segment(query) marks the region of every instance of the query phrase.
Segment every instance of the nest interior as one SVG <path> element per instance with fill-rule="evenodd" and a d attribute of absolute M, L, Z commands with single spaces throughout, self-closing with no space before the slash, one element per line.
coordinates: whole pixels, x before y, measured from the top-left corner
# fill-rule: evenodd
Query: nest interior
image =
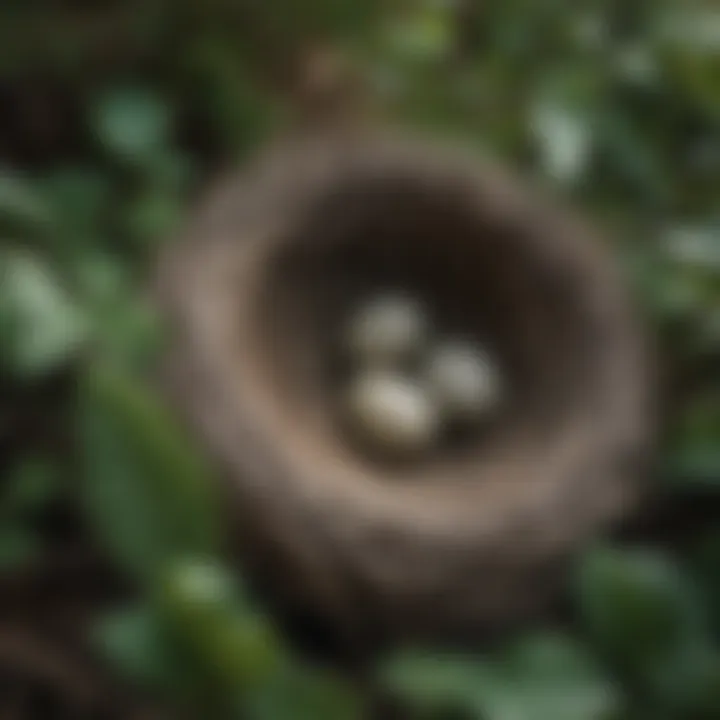
<path fill-rule="evenodd" d="M 177 331 L 170 364 L 175 398 L 227 472 L 243 541 L 283 593 L 295 594 L 321 615 L 332 612 L 341 624 L 374 629 L 390 637 L 466 633 L 518 619 L 544 604 L 557 583 L 549 581 L 559 565 L 596 532 L 627 511 L 639 493 L 639 468 L 647 437 L 647 372 L 639 333 L 606 247 L 583 223 L 487 161 L 450 148 L 395 137 L 352 137 L 294 140 L 275 148 L 211 196 L 182 242 L 172 246 L 161 268 L 161 297 Z M 492 423 L 461 446 L 444 446 L 422 461 L 398 467 L 379 463 L 349 443 L 337 416 L 337 336 L 350 309 L 370 294 L 390 288 L 412 291 L 427 304 L 442 331 L 482 341 L 496 353 L 510 389 L 504 409 Z"/>
<path fill-rule="evenodd" d="M 494 446 L 548 442 L 574 418 L 573 406 L 592 403 L 596 357 L 588 333 L 593 331 L 582 317 L 589 310 L 575 302 L 579 280 L 561 261 L 554 264 L 537 247 L 524 248 L 520 229 L 479 218 L 470 199 L 411 176 L 370 177 L 350 177 L 331 190 L 263 261 L 264 276 L 255 312 L 257 349 L 268 372 L 266 381 L 289 426 L 305 429 L 304 445 L 314 445 L 319 457 L 335 456 L 338 460 L 377 475 L 399 474 L 431 485 L 449 470 L 473 472 L 477 464 Z M 437 333 L 476 341 L 491 348 L 507 378 L 508 399 L 502 416 L 460 445 L 443 446 L 414 466 L 390 466 L 349 443 L 337 407 L 342 398 L 337 380 L 342 374 L 342 336 L 347 316 L 367 298 L 400 288 L 427 304 Z"/>

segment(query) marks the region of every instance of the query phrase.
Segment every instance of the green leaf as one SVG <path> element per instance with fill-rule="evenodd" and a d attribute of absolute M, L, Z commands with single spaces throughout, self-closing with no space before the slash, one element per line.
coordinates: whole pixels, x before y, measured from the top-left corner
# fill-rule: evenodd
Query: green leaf
<path fill-rule="evenodd" d="M 446 55 L 452 46 L 454 29 L 452 16 L 448 8 L 436 7 L 415 8 L 412 13 L 407 13 L 385 28 L 385 43 L 391 54 L 399 59 L 424 62 L 436 60 Z"/>
<path fill-rule="evenodd" d="M 163 150 L 169 138 L 172 115 L 169 105 L 153 92 L 140 88 L 122 88 L 113 91 L 98 100 L 93 112 L 93 126 L 98 139 L 108 152 L 121 160 L 137 165 L 143 165 L 151 161 L 155 154 Z"/>
<path fill-rule="evenodd" d="M 711 618 L 715 638 L 720 642 L 720 529 L 713 529 L 700 542 L 692 560 L 692 567 L 696 581 L 703 591 L 703 600 L 707 611 Z"/>
<path fill-rule="evenodd" d="M 250 609 L 244 601 L 233 578 L 222 565 L 211 559 L 199 557 L 195 559 L 186 559 L 170 567 L 163 574 L 156 590 L 155 602 L 167 630 L 187 657 L 205 678 L 208 686 L 228 695 L 260 686 L 276 669 L 279 656 L 278 640 L 268 620 Z"/>
<path fill-rule="evenodd" d="M 683 265 L 694 267 L 702 270 L 720 272 L 720 221 L 700 226 L 686 227 L 675 227 L 668 230 L 665 235 L 664 246 L 667 253 L 673 260 Z"/>
<path fill-rule="evenodd" d="M 595 123 L 597 131 L 597 148 L 603 164 L 610 168 L 612 176 L 608 184 L 616 190 L 632 193 L 636 203 L 646 202 L 662 206 L 669 202 L 674 192 L 673 177 L 666 167 L 664 156 L 655 149 L 647 132 L 643 132 L 639 118 L 611 107 L 603 107 Z"/>
<path fill-rule="evenodd" d="M 167 193 L 179 196 L 187 190 L 196 178 L 197 170 L 197 159 L 180 151 L 176 148 L 168 148 L 163 152 L 159 152 L 154 156 L 150 171 L 149 179 L 154 187 Z"/>
<path fill-rule="evenodd" d="M 85 303 L 91 306 L 104 308 L 113 306 L 130 293 L 133 288 L 128 264 L 125 258 L 95 248 L 81 253 L 71 267 L 74 286 Z"/>
<path fill-rule="evenodd" d="M 540 100 L 533 109 L 529 125 L 538 146 L 542 168 L 548 177 L 561 182 L 574 182 L 580 179 L 590 162 L 594 141 L 589 121 L 579 112 L 556 102 L 547 100 Z"/>
<path fill-rule="evenodd" d="M 144 193 L 127 208 L 126 217 L 127 230 L 134 241 L 139 243 L 141 247 L 147 247 L 162 239 L 176 228 L 182 216 L 183 205 L 182 200 L 176 193 L 167 191 L 161 188 L 153 188 Z"/>
<path fill-rule="evenodd" d="M 98 532 L 114 551 L 118 560 L 131 572 L 147 580 L 153 579 L 168 564 L 185 555 L 210 554 L 216 550 L 219 540 L 218 519 L 210 474 L 170 414 L 149 389 L 126 372 L 99 363 L 90 369 L 82 389 L 80 414 L 82 447 L 85 464 L 84 494 L 88 510 Z"/>
<path fill-rule="evenodd" d="M 161 687 L 171 687 L 176 678 L 176 661 L 164 636 L 161 627 L 151 609 L 146 607 L 132 607 L 115 612 L 99 621 L 94 633 L 95 641 L 102 651 L 125 676 L 136 682 Z"/>
<path fill-rule="evenodd" d="M 101 354 L 128 368 L 145 369 L 157 358 L 157 354 L 161 349 L 164 336 L 164 329 L 157 309 L 133 280 L 129 264 L 122 258 L 100 251 L 85 252 L 73 263 L 72 272 L 74 286 L 92 320 L 94 345 Z"/>
<path fill-rule="evenodd" d="M 579 589 L 581 610 L 589 630 L 598 646 L 615 665 L 631 676 L 640 677 L 662 657 L 670 657 L 705 632 L 704 619 L 689 578 L 685 578 L 673 564 L 661 555 L 641 550 L 622 551 L 611 548 L 602 548 L 589 553 L 582 565 L 579 580 Z"/>
<path fill-rule="evenodd" d="M 694 720 L 712 720 L 718 717 L 720 712 L 720 655 L 717 648 L 711 648 L 709 642 L 696 642 L 686 646 L 672 656 L 659 659 L 649 674 L 650 694 L 648 704 L 655 704 L 659 714 L 679 720 L 690 718 Z"/>
<path fill-rule="evenodd" d="M 692 401 L 677 420 L 672 440 L 666 449 L 663 467 L 663 474 L 669 487 L 680 490 L 693 486 L 698 486 L 720 490 L 720 393 L 711 388 Z"/>
<path fill-rule="evenodd" d="M 162 349 L 163 327 L 157 309 L 134 283 L 129 269 L 123 259 L 97 251 L 82 254 L 73 265 L 73 280 L 94 327 L 93 341 L 99 352 L 128 368 L 144 369 L 157 359 L 157 353 Z"/>
<path fill-rule="evenodd" d="M 108 356 L 130 368 L 145 368 L 156 359 L 162 347 L 163 334 L 161 324 L 155 308 L 141 298 L 135 297 L 126 297 L 119 300 L 115 306 L 106 309 L 97 316 L 102 325 L 97 334 L 98 344 Z"/>
<path fill-rule="evenodd" d="M 0 167 L 0 228 L 4 232 L 20 232 L 42 230 L 47 230 L 53 219 L 50 209 L 44 201 L 41 193 L 23 176 L 6 168 Z"/>
<path fill-rule="evenodd" d="M 409 654 L 395 659 L 384 674 L 391 686 L 416 707 L 436 711 L 464 710 L 483 720 L 598 720 L 606 717 L 619 706 L 618 689 L 605 678 L 585 648 L 571 639 L 563 636 L 547 634 L 529 637 L 491 658 L 487 659 L 420 654 Z"/>
<path fill-rule="evenodd" d="M 381 669 L 381 676 L 388 687 L 414 706 L 432 711 L 475 708 L 478 701 L 477 692 L 477 680 L 482 668 L 481 661 L 471 657 L 411 651 L 405 651 L 391 658 Z"/>
<path fill-rule="evenodd" d="M 618 688 L 604 676 L 595 660 L 581 644 L 568 637 L 548 633 L 529 637 L 521 641 L 507 652 L 505 663 L 507 668 L 504 674 L 509 687 L 503 689 L 502 684 L 489 685 L 485 705 L 490 718 L 516 717 L 531 720 L 594 720 L 607 717 L 619 707 Z"/>
<path fill-rule="evenodd" d="M 11 371 L 25 379 L 33 379 L 46 374 L 69 361 L 79 350 L 87 338 L 89 327 L 87 319 L 61 286 L 48 268 L 37 258 L 26 252 L 8 249 L 0 254 L 0 326 L 3 334 L 0 352 Z"/>
<path fill-rule="evenodd" d="M 617 50 L 612 57 L 613 67 L 617 75 L 629 85 L 639 88 L 656 88 L 661 82 L 661 77 L 658 59 L 651 44 L 646 42 L 628 43 Z"/>
<path fill-rule="evenodd" d="M 43 178 L 39 184 L 47 205 L 52 208 L 53 216 L 55 220 L 53 228 L 53 245 L 63 254 L 76 258 L 78 249 L 84 249 L 93 244 L 95 236 L 103 230 L 102 221 L 111 199 L 111 183 L 108 177 L 94 169 L 81 166 L 68 166 L 57 169 Z"/>
<path fill-rule="evenodd" d="M 262 690 L 254 692 L 241 699 L 240 705 L 243 715 L 251 720 L 318 720 L 322 719 L 343 720 L 359 720 L 368 715 L 363 711 L 363 707 L 359 694 L 343 679 L 329 672 L 317 669 L 307 664 L 287 663 L 284 667 L 278 670 Z"/>
<path fill-rule="evenodd" d="M 692 487 L 720 490 L 720 446 L 717 440 L 700 440 L 683 443 L 682 447 L 665 460 L 663 473 L 667 485 L 672 488 L 680 490 L 686 490 Z"/>

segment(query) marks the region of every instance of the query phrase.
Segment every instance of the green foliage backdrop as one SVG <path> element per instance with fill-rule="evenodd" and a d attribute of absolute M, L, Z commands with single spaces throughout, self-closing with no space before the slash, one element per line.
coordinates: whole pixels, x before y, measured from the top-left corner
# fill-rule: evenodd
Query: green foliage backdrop
<path fill-rule="evenodd" d="M 580 564 L 571 594 L 577 620 L 568 629 L 542 628 L 486 656 L 460 656 L 408 649 L 380 663 L 376 675 L 418 717 L 465 717 L 489 720 L 680 720 L 720 717 L 720 8 L 709 0 L 500 0 L 481 3 L 434 0 L 388 3 L 353 0 L 71 2 L 6 0 L 0 12 L 0 568 L 4 576 L 41 563 L 58 540 L 48 519 L 57 507 L 68 507 L 90 542 L 100 542 L 136 589 L 135 599 L 94 624 L 93 640 L 121 677 L 203 717 L 256 717 L 262 720 L 354 718 L 367 714 L 367 697 L 331 671 L 298 660 L 223 559 L 222 522 L 210 491 L 209 471 L 145 380 L 163 333 L 142 290 L 157 249 L 180 223 L 196 191 L 220 168 L 241 162 L 263 139 L 287 126 L 297 109 L 293 71 L 307 50 L 330 43 L 357 69 L 373 106 L 389 119 L 428 128 L 493 152 L 581 206 L 615 239 L 618 253 L 657 341 L 664 397 L 657 418 L 663 437 L 653 475 L 656 502 L 672 511 L 649 540 L 591 549 Z"/>

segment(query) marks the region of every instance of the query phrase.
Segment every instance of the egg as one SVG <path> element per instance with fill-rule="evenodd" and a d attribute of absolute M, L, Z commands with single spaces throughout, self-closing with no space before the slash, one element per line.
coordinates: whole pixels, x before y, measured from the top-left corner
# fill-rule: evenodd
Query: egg
<path fill-rule="evenodd" d="M 419 353 L 425 342 L 428 332 L 428 321 L 421 303 L 410 295 L 399 293 L 377 296 L 361 306 L 349 321 L 346 332 L 346 343 L 350 358 L 356 365 L 388 368 L 396 367 Z"/>
<path fill-rule="evenodd" d="M 357 435 L 374 449 L 400 456 L 415 456 L 431 448 L 440 436 L 440 418 L 437 407 L 430 396 L 419 383 L 399 374 L 385 371 L 370 370 L 358 374 L 351 382 L 348 395 L 348 416 Z"/>
<path fill-rule="evenodd" d="M 441 411 L 448 420 L 477 420 L 490 414 L 496 410 L 502 400 L 503 386 L 500 369 L 489 352 L 478 345 L 460 341 L 449 341 L 440 344 L 431 351 L 428 359 L 425 378 L 429 391 Z"/>

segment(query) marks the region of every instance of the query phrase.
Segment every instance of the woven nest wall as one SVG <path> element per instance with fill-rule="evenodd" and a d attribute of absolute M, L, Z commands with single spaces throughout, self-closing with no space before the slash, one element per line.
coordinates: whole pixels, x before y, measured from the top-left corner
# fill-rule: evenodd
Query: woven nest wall
<path fill-rule="evenodd" d="M 227 479 L 228 509 L 247 563 L 275 595 L 325 620 L 350 639 L 427 639 L 479 635 L 540 613 L 559 589 L 568 560 L 596 534 L 632 509 L 641 488 L 640 466 L 647 448 L 647 373 L 640 336 L 606 247 L 582 222 L 482 158 L 421 140 L 367 134 L 290 140 L 272 148 L 210 196 L 180 241 L 172 245 L 161 264 L 160 298 L 173 332 L 167 375 L 174 399 L 219 463 Z M 332 360 L 341 318 L 358 299 L 387 286 L 407 287 L 430 302 L 446 329 L 490 339 L 510 380 L 504 411 L 469 444 L 442 448 L 415 463 L 392 467 L 367 457 L 347 441 L 335 412 Z"/>

